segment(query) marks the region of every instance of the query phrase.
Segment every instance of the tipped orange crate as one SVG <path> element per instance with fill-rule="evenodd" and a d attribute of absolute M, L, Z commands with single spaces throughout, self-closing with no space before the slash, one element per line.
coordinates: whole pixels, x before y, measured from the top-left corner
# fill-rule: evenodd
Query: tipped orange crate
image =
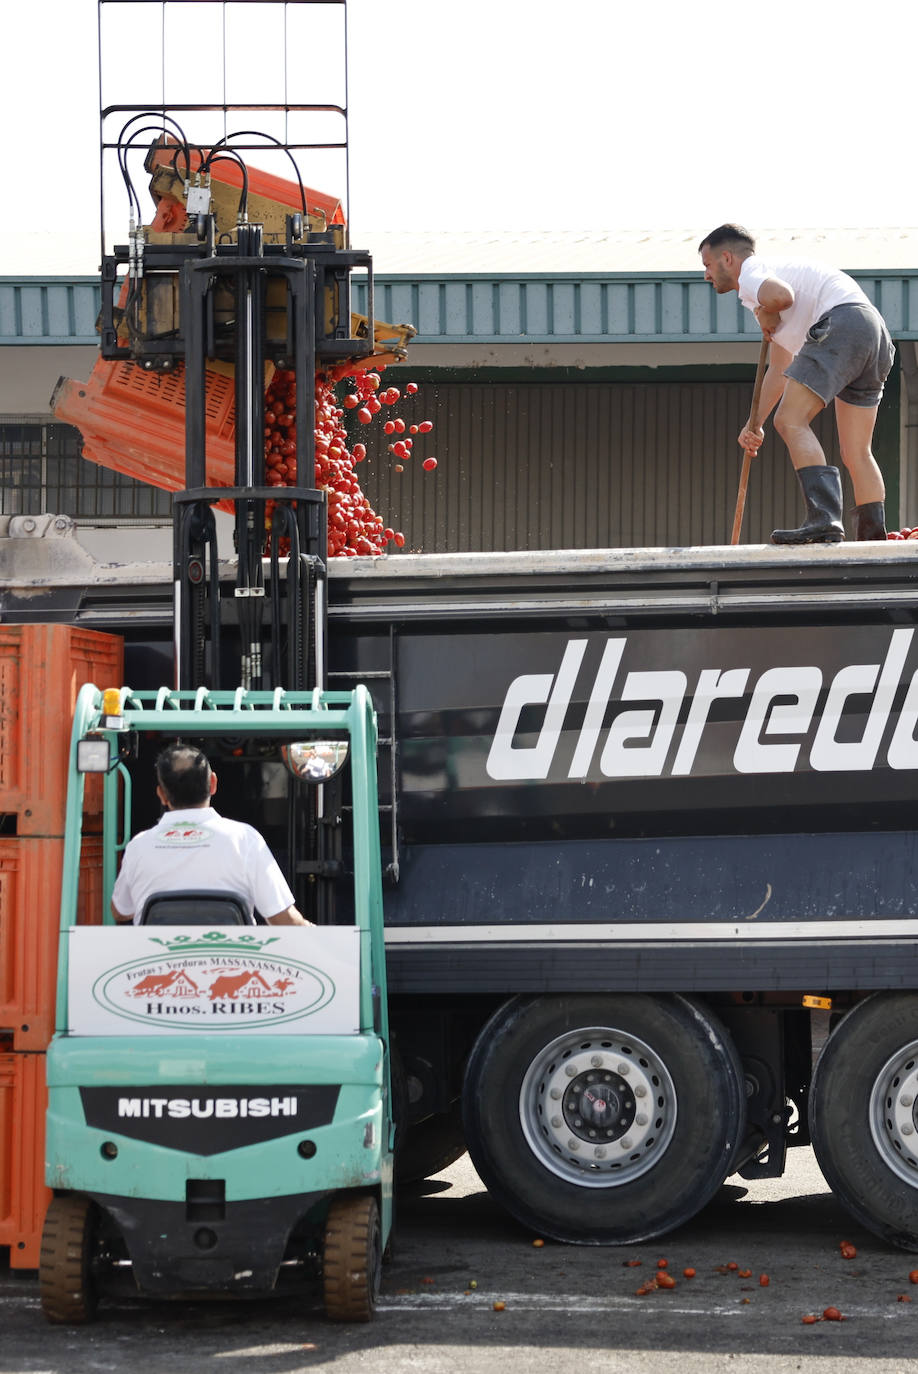
<path fill-rule="evenodd" d="M 9 1246 L 10 1267 L 14 1269 L 38 1269 L 43 1221 L 51 1194 L 44 1181 L 45 1116 L 47 1101 L 44 1054 L 2 1053 L 0 1057 L 0 1246 Z"/>
<path fill-rule="evenodd" d="M 86 383 L 61 378 L 51 401 L 56 418 L 77 428 L 83 436 L 83 455 L 92 462 L 170 492 L 185 488 L 185 378 L 183 365 L 168 373 L 148 372 L 132 362 L 108 361 L 98 358 Z M 233 378 L 208 368 L 206 374 L 207 486 L 232 486 L 235 478 L 235 391 Z"/>
<path fill-rule="evenodd" d="M 120 685 L 123 677 L 123 642 L 119 637 L 62 625 L 0 625 L 0 811 L 14 820 L 16 836 L 62 835 L 64 831 L 67 774 L 73 711 L 80 686 L 91 681 L 102 687 Z M 101 808 L 101 788 L 97 785 L 86 790 L 88 812 L 97 813 Z M 7 819 L 5 830 L 9 834 L 13 820 Z"/>

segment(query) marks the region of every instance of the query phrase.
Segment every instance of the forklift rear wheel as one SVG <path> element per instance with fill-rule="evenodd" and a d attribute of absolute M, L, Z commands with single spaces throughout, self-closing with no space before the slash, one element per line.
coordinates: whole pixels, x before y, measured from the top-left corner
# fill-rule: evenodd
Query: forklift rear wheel
<path fill-rule="evenodd" d="M 335 1321 L 369 1322 L 373 1317 L 380 1286 L 382 1253 L 380 1216 L 376 1199 L 368 1195 L 343 1195 L 334 1199 L 330 1206 L 325 1229 L 323 1273 L 325 1306 L 328 1318 Z"/>
<path fill-rule="evenodd" d="M 745 1088 L 741 1065 L 729 1034 L 708 1008 L 677 995 L 599 994 L 513 998 L 482 1029 L 468 1062 L 463 1097 L 466 1138 L 473 1165 L 495 1199 L 523 1224 L 542 1236 L 579 1244 L 628 1244 L 659 1236 L 690 1219 L 709 1201 L 732 1168 L 745 1132 Z"/>
<path fill-rule="evenodd" d="M 877 993 L 856 1005 L 831 1033 L 816 1064 L 811 1085 L 809 1117 L 812 1142 L 817 1161 L 833 1193 L 855 1218 L 885 1241 L 907 1251 L 918 1251 L 918 996 L 914 992 Z"/>
<path fill-rule="evenodd" d="M 84 1324 L 94 1319 L 98 1299 L 92 1274 L 92 1265 L 95 1236 L 95 1206 L 88 1198 L 72 1194 L 52 1197 L 47 1211 L 41 1243 L 39 1276 L 41 1307 L 48 1321 L 55 1324 Z"/>

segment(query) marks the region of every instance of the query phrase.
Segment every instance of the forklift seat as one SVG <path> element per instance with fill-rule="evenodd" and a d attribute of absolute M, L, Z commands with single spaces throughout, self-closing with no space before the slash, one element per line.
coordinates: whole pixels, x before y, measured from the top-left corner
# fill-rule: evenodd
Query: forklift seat
<path fill-rule="evenodd" d="M 205 890 L 184 890 L 178 891 L 154 893 L 144 902 L 139 923 L 143 925 L 256 925 L 254 916 L 250 913 L 246 899 L 236 892 Z"/>

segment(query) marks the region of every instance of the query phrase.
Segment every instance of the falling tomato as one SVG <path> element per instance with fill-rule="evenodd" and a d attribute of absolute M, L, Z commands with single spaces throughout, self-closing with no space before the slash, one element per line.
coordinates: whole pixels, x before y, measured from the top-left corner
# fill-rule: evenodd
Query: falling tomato
<path fill-rule="evenodd" d="M 425 471 L 433 471 L 437 466 L 437 459 L 431 456 L 424 460 L 422 466 Z"/>

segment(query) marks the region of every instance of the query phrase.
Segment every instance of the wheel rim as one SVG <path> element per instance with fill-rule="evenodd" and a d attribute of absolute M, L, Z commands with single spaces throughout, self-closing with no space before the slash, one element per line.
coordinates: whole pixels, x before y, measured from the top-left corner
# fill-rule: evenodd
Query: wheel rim
<path fill-rule="evenodd" d="M 918 1041 L 914 1041 L 896 1052 L 887 1062 L 876 1078 L 870 1098 L 869 1117 L 872 1138 L 882 1158 L 893 1171 L 913 1187 L 918 1187 Z"/>
<path fill-rule="evenodd" d="M 651 1169 L 670 1143 L 676 1125 L 677 1101 L 673 1082 L 664 1062 L 643 1040 L 616 1029 L 597 1027 L 569 1031 L 548 1044 L 532 1062 L 522 1082 L 519 1101 L 521 1127 L 531 1149 L 545 1167 L 560 1178 L 586 1187 L 608 1188 L 628 1183 Z"/>

